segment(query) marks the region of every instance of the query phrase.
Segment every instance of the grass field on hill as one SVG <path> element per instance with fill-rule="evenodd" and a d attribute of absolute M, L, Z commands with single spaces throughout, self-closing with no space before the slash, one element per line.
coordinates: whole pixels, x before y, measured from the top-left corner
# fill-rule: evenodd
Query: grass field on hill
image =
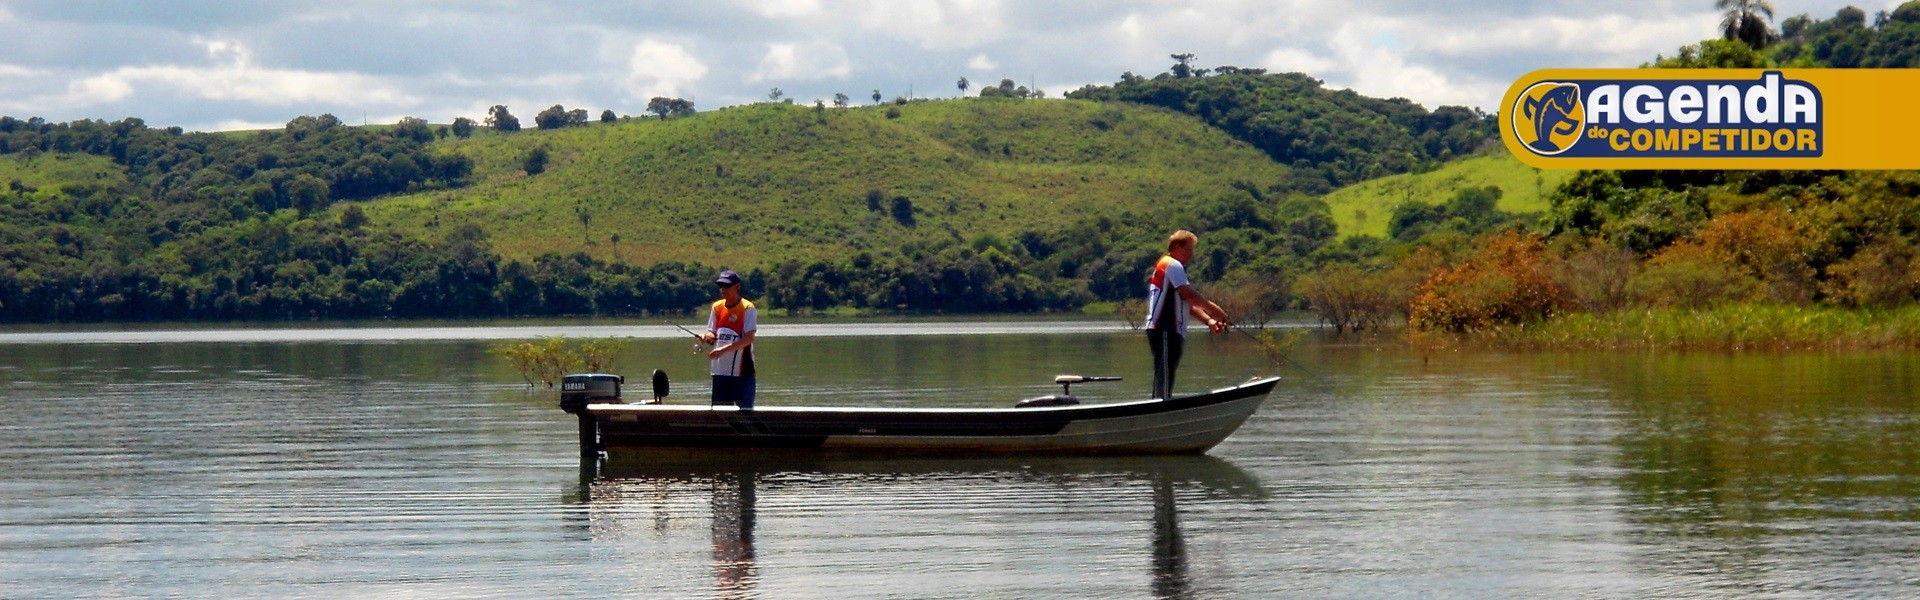
<path fill-rule="evenodd" d="M 1495 153 L 1449 162 L 1430 172 L 1393 175 L 1363 182 L 1337 190 L 1325 197 L 1342 238 L 1358 235 L 1385 237 L 1394 208 L 1409 200 L 1442 203 L 1452 198 L 1457 191 L 1470 187 L 1499 186 L 1504 193 L 1497 205 L 1498 210 L 1516 213 L 1545 212 L 1549 207 L 1547 195 L 1573 175 L 1574 171 L 1540 170 L 1527 166 L 1502 149 Z"/>
<path fill-rule="evenodd" d="M 124 170 L 107 157 L 82 154 L 38 153 L 29 158 L 22 154 L 0 155 L 0 185 L 10 186 L 17 180 L 22 186 L 52 193 L 61 186 L 84 184 L 111 186 L 126 185 L 127 179 Z M 16 195 L 13 189 L 0 188 L 0 194 L 11 196 Z"/>
<path fill-rule="evenodd" d="M 1267 188 L 1285 180 L 1288 170 L 1252 147 L 1190 117 L 1155 108 L 1081 101 L 964 99 L 845 109 L 778 104 L 734 107 L 667 121 L 640 120 L 440 142 L 441 151 L 462 153 L 475 159 L 474 186 L 359 203 L 376 224 L 429 240 L 468 223 L 485 228 L 495 250 L 512 259 L 578 251 L 640 265 L 676 259 L 750 267 L 847 251 L 1049 228 L 1099 218 L 1138 218 L 1158 206 L 1228 193 L 1235 181 Z M 526 155 L 542 146 L 551 155 L 545 172 L 530 176 L 522 169 Z M 911 205 L 910 216 L 896 210 L 897 197 Z"/>

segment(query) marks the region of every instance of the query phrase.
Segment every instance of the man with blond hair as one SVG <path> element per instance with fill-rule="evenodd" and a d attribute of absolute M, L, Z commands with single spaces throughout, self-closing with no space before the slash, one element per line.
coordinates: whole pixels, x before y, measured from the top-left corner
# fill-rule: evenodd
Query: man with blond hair
<path fill-rule="evenodd" d="M 1148 280 L 1149 292 L 1146 325 L 1149 345 L 1153 358 L 1154 376 L 1152 398 L 1167 399 L 1172 397 L 1176 370 L 1183 352 L 1186 317 L 1190 314 L 1199 319 L 1214 333 L 1224 332 L 1230 323 L 1224 310 L 1194 290 L 1187 277 L 1185 265 L 1191 261 L 1198 237 L 1188 230 L 1178 230 L 1169 237 L 1167 252 L 1155 264 Z"/>

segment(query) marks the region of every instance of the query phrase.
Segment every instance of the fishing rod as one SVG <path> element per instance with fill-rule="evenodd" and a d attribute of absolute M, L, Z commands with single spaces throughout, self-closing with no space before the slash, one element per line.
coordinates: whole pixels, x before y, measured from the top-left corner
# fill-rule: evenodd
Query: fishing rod
<path fill-rule="evenodd" d="M 695 338 L 696 342 L 693 351 L 699 354 L 702 350 L 702 345 L 706 343 L 704 337 L 676 323 L 663 320 L 665 322 Z"/>
<path fill-rule="evenodd" d="M 1229 329 L 1239 332 L 1256 342 L 1269 356 L 1270 361 L 1278 365 L 1281 361 L 1274 361 L 1271 357 L 1277 357 L 1302 372 L 1317 379 L 1321 378 L 1318 374 L 1304 367 L 1279 350 L 1276 345 L 1267 340 L 1253 334 L 1242 327 L 1229 325 Z"/>

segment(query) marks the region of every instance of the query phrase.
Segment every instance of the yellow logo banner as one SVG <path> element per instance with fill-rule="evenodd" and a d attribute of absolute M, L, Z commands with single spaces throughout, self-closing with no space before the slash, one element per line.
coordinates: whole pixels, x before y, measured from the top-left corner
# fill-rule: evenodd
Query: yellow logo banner
<path fill-rule="evenodd" d="M 1920 69 L 1548 69 L 1527 74 L 1510 86 L 1501 103 L 1500 129 L 1507 148 L 1525 163 L 1544 169 L 1920 169 L 1920 109 Z"/>

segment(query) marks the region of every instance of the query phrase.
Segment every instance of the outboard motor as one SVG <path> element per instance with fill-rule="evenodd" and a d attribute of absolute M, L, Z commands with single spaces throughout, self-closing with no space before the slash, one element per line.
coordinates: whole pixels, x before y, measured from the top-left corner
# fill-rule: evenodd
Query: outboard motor
<path fill-rule="evenodd" d="M 621 387 L 624 382 L 624 377 L 620 375 L 591 373 L 593 374 L 573 374 L 564 376 L 562 380 L 560 402 L 559 407 L 567 412 L 578 414 L 582 412 L 586 405 L 593 403 L 619 403 L 621 396 Z"/>
<path fill-rule="evenodd" d="M 619 403 L 621 396 L 621 385 L 624 381 L 623 376 L 610 374 L 573 374 L 563 376 L 559 406 L 562 410 L 577 415 L 579 423 L 580 446 L 583 459 L 597 457 L 601 449 L 598 434 L 597 422 L 593 416 L 585 412 L 585 406 L 594 403 Z"/>

